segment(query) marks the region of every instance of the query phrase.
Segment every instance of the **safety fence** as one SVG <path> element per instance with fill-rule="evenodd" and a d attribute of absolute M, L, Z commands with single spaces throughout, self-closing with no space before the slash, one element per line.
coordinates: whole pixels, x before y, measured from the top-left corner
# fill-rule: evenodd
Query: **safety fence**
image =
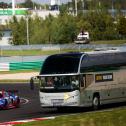
<path fill-rule="evenodd" d="M 33 62 L 22 62 L 8 63 L 0 63 L 0 71 L 6 71 L 19 70 L 40 70 L 42 66 L 44 61 L 37 61 Z"/>
<path fill-rule="evenodd" d="M 0 46 L 0 52 L 2 53 L 3 50 L 20 50 L 18 51 L 27 50 L 37 50 L 39 49 L 43 51 L 52 50 L 57 50 L 59 51 L 65 49 L 79 49 L 77 50 L 82 49 L 93 49 L 97 48 L 110 47 L 121 46 L 121 44 L 116 45 L 114 44 L 41 44 L 39 45 L 23 45 L 9 46 Z"/>

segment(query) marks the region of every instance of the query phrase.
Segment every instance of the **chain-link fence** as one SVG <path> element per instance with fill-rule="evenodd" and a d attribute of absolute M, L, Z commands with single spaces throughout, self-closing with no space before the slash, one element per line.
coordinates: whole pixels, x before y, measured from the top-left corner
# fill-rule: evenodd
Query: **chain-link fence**
<path fill-rule="evenodd" d="M 99 48 L 104 46 L 105 47 L 110 47 L 111 46 L 112 47 L 116 45 L 112 44 L 111 45 L 109 44 L 97 44 L 99 45 L 95 44 L 42 44 L 40 45 L 26 45 L 12 46 L 0 46 L 0 51 L 5 50 L 20 50 L 18 51 L 23 50 L 30 50 L 34 49 L 49 50 L 55 50 L 70 49 L 81 49 L 79 48 L 86 49 L 90 49 Z"/>

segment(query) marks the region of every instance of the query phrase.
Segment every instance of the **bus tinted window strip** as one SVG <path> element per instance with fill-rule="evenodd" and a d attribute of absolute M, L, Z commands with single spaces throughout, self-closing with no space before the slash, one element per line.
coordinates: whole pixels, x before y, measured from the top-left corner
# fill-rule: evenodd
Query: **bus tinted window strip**
<path fill-rule="evenodd" d="M 103 65 L 99 65 L 87 67 L 81 67 L 80 72 L 80 73 L 87 72 L 101 71 L 106 71 L 113 70 L 117 70 L 121 68 L 122 66 L 124 70 L 124 66 L 126 69 L 126 63 L 120 63 L 122 64 L 117 64 Z"/>

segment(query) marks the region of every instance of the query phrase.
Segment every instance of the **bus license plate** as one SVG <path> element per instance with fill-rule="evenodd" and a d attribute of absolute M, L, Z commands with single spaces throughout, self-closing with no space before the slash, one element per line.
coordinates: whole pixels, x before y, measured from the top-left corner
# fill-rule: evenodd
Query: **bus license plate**
<path fill-rule="evenodd" d="M 54 107 L 55 106 L 61 106 L 63 103 L 63 99 L 52 99 L 51 101 Z"/>

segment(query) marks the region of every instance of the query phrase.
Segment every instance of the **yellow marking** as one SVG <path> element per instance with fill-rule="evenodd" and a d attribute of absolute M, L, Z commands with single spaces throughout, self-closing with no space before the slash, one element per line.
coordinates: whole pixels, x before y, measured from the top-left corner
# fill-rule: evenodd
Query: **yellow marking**
<path fill-rule="evenodd" d="M 102 76 L 100 75 L 98 76 L 96 76 L 96 80 L 102 80 Z"/>
<path fill-rule="evenodd" d="M 67 94 L 64 94 L 64 100 L 66 100 L 70 97 L 69 94 L 65 93 Z"/>

